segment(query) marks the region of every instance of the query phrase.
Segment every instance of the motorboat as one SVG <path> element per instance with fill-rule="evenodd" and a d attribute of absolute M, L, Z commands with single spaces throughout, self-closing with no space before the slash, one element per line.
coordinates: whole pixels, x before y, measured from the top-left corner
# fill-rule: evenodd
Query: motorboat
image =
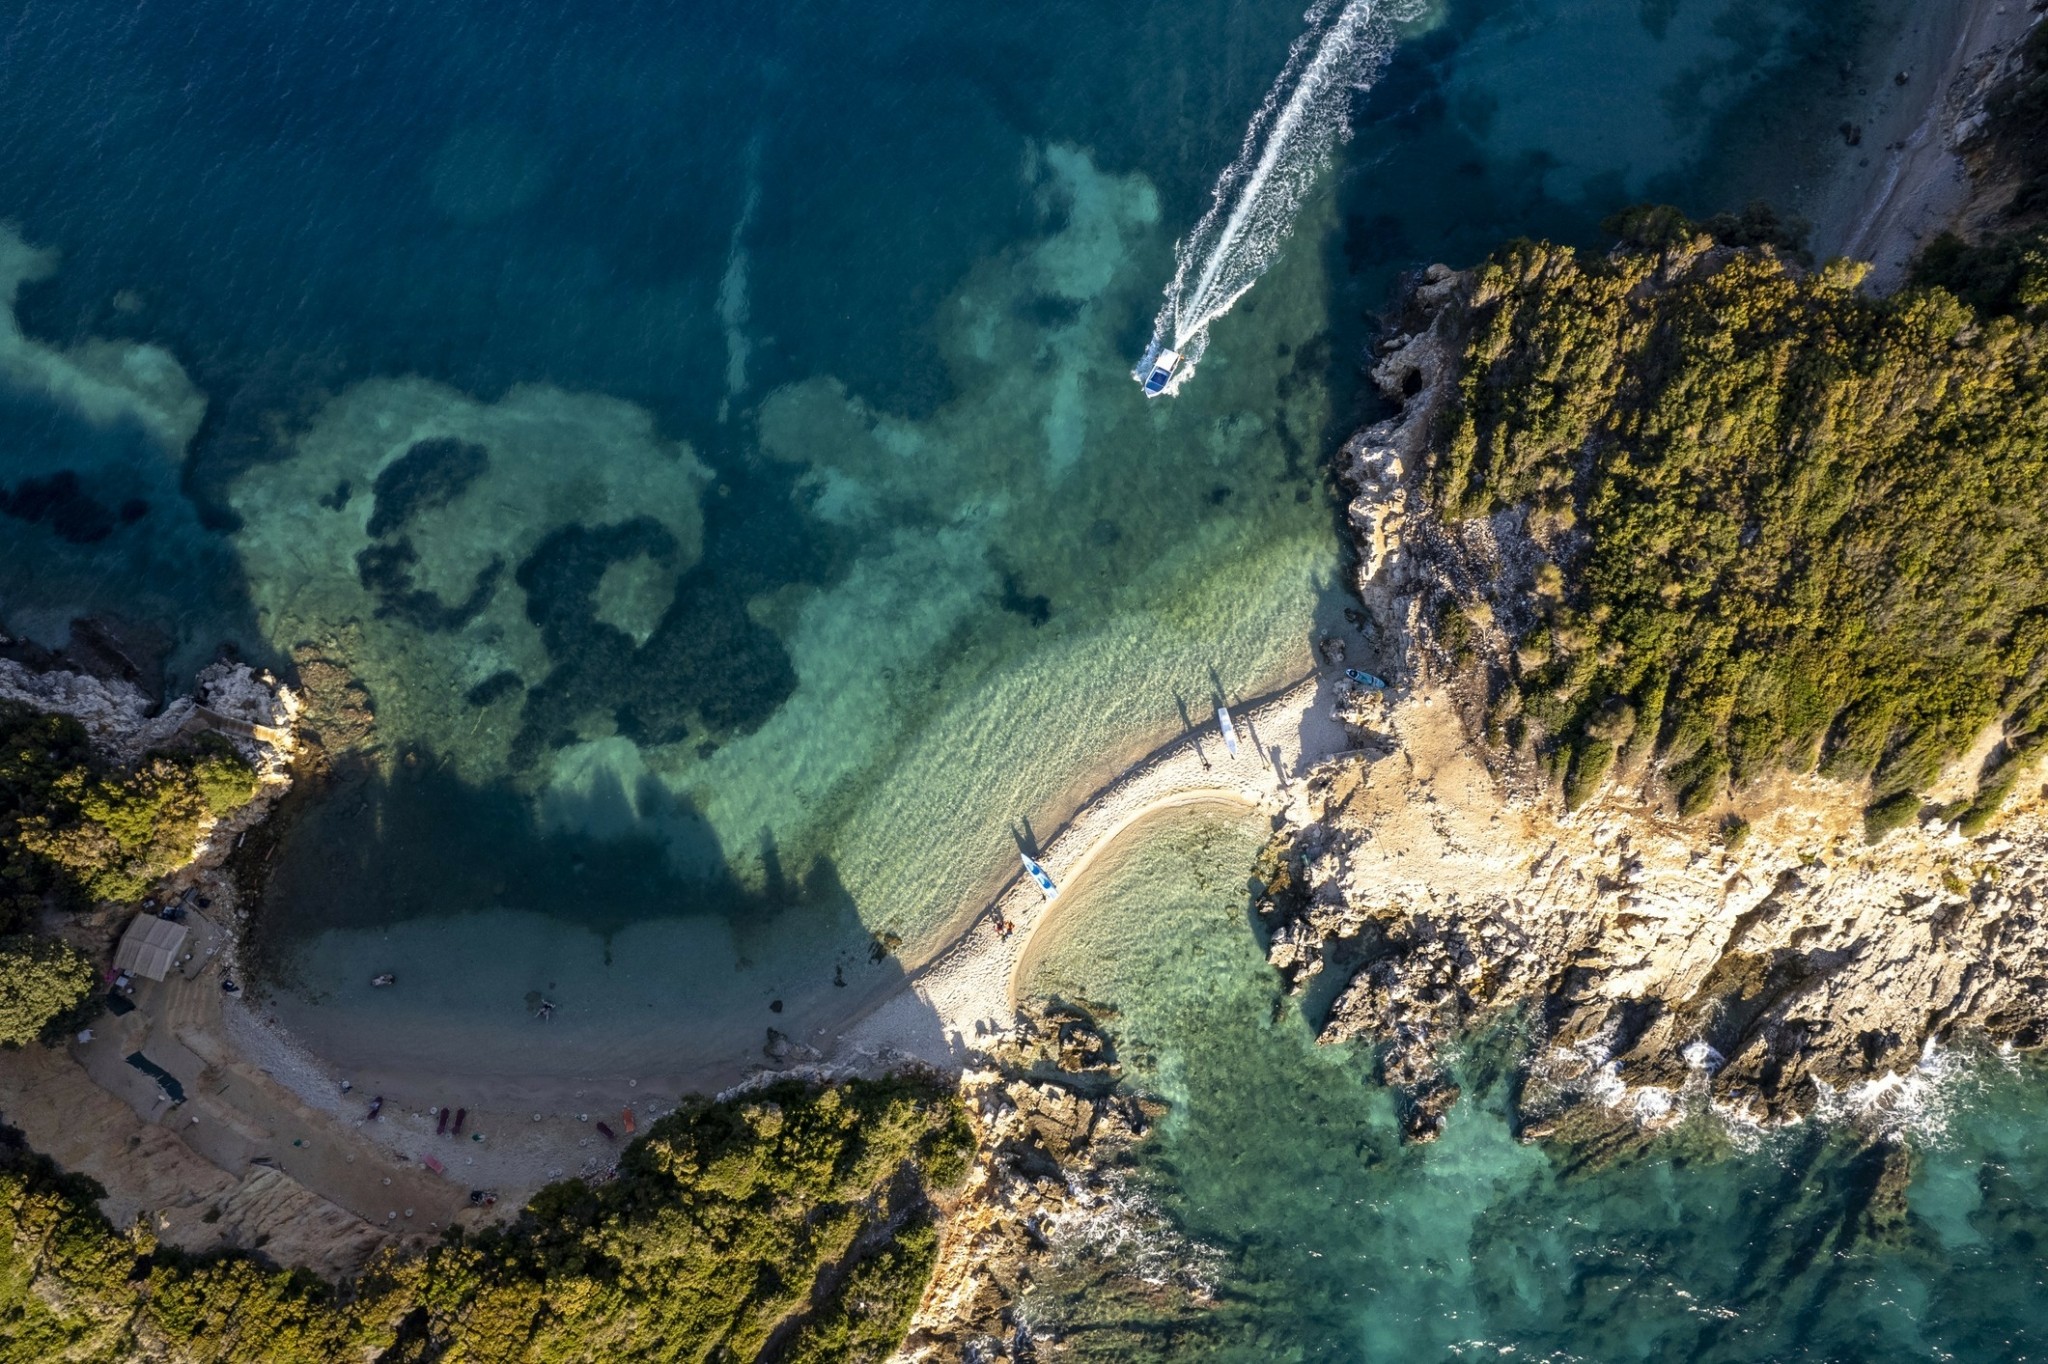
<path fill-rule="evenodd" d="M 1042 891 L 1048 901 L 1056 899 L 1059 893 L 1057 886 L 1041 865 L 1027 854 L 1020 853 L 1021 861 L 1026 872 Z"/>
<path fill-rule="evenodd" d="M 1357 669 L 1345 669 L 1345 676 L 1354 683 L 1369 689 L 1385 691 L 1389 686 L 1386 681 L 1370 673 Z"/>
<path fill-rule="evenodd" d="M 395 984 L 395 974 L 388 972 L 377 974 L 371 981 L 372 986 L 378 988 L 388 987 Z"/>
<path fill-rule="evenodd" d="M 1228 755 L 1233 759 L 1238 755 L 1238 738 L 1234 724 L 1226 706 L 1217 706 L 1217 713 L 1219 725 Z"/>
<path fill-rule="evenodd" d="M 1150 358 L 1149 363 L 1141 366 L 1135 377 L 1139 380 L 1146 396 L 1151 397 L 1158 396 L 1165 390 L 1182 358 L 1181 352 L 1170 348 L 1160 350 Z"/>

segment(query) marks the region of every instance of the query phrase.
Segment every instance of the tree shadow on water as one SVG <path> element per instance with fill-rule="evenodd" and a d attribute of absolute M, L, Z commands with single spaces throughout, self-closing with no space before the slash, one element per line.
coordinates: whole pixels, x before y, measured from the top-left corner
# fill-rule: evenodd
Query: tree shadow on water
<path fill-rule="evenodd" d="M 265 926 L 287 941 L 331 929 L 374 929 L 417 917 L 505 909 L 545 916 L 606 937 L 658 917 L 718 916 L 743 934 L 790 913 L 814 918 L 821 929 L 858 918 L 832 860 L 821 858 L 794 878 L 785 869 L 771 834 L 762 831 L 763 883 L 758 889 L 739 874 L 708 821 L 649 775 L 629 789 L 614 773 L 601 773 L 581 792 L 544 798 L 539 813 L 529 795 L 507 784 L 471 785 L 430 752 L 412 750 L 387 775 L 365 761 L 346 765 L 298 813 L 284 834 L 263 894 Z"/>

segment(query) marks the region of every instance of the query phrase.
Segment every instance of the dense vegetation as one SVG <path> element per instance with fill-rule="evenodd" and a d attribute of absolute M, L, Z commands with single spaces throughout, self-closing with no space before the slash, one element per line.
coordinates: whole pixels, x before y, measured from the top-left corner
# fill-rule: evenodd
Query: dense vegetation
<path fill-rule="evenodd" d="M 91 961 L 76 948 L 59 940 L 25 935 L 0 936 L 0 1046 L 24 1046 L 42 1036 L 54 1021 L 64 1019 L 85 1004 L 98 979 Z"/>
<path fill-rule="evenodd" d="M 347 1292 L 234 1255 L 194 1260 L 154 1244 L 146 1229 L 118 1233 L 92 1207 L 93 1188 L 19 1149 L 0 1150 L 0 1361 L 126 1360 L 149 1348 L 187 1361 L 380 1361 L 883 1360 L 901 1340 L 937 1254 L 926 1193 L 963 1177 L 973 1140 L 957 1099 L 939 1082 L 892 1078 L 817 1089 L 789 1082 L 737 1100 L 687 1107 L 653 1125 L 621 1158 L 617 1178 L 593 1187 L 574 1180 L 545 1189 L 508 1231 L 448 1240 L 425 1255 L 385 1258 Z"/>
<path fill-rule="evenodd" d="M 177 752 L 152 753 L 132 772 L 112 771 L 95 757 L 79 724 L 67 718 L 0 704 L 0 933 L 26 929 L 46 902 L 73 908 L 99 901 L 137 901 L 153 882 L 189 863 L 204 821 L 229 814 L 252 799 L 258 785 L 253 771 L 224 741 L 210 735 Z"/>
<path fill-rule="evenodd" d="M 1452 519 L 1527 508 L 1526 530 L 1546 557 L 1529 571 L 1520 607 L 1502 614 L 1514 647 L 1491 719 L 1511 738 L 1544 748 L 1574 805 L 1592 793 L 1616 759 L 1655 760 L 1685 811 L 1704 809 L 1727 789 L 1775 766 L 1872 781 L 1872 831 L 1912 818 L 1938 769 L 2001 718 L 2008 737 L 1991 759 L 1981 816 L 2035 745 L 2048 710 L 2048 376 L 2042 331 L 2024 318 L 1983 315 L 1943 290 L 1920 287 L 1880 300 L 1858 292 L 1859 266 L 1803 270 L 1769 247 L 1728 247 L 1667 210 L 1641 210 L 1620 225 L 1625 244 L 1604 258 L 1526 241 L 1507 246 L 1479 271 L 1468 311 L 1464 364 L 1431 475 L 1434 496 Z M 1453 641 L 1470 627 L 1447 614 Z"/>
<path fill-rule="evenodd" d="M 99 901 L 138 901 L 153 883 L 190 862 L 205 821 L 230 814 L 250 800 L 258 787 L 255 773 L 225 742 L 211 736 L 176 752 L 150 754 L 134 772 L 112 771 L 93 754 L 81 726 L 69 719 L 0 704 L 0 1045 L 21 1045 L 48 1031 L 61 1030 L 90 993 L 93 979 L 90 961 L 69 945 L 29 937 L 44 909 L 78 909 Z"/>

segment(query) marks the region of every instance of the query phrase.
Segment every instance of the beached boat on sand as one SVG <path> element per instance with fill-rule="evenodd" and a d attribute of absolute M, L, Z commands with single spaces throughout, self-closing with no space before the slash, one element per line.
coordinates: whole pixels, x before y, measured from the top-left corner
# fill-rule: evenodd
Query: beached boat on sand
<path fill-rule="evenodd" d="M 1226 706 L 1218 705 L 1217 712 L 1219 725 L 1229 757 L 1236 758 L 1238 750 L 1238 739 L 1234 724 Z"/>
<path fill-rule="evenodd" d="M 1019 853 L 1025 871 L 1039 887 L 1048 901 L 1058 898 L 1059 891 L 1052 879 L 1040 864 L 1028 855 Z"/>

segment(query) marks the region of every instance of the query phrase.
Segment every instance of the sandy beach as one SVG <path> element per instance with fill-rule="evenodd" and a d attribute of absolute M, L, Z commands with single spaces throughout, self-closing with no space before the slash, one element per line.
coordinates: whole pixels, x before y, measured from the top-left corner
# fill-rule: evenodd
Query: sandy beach
<path fill-rule="evenodd" d="M 1084 882 L 1093 863 L 1134 825 L 1180 807 L 1230 803 L 1282 816 L 1301 799 L 1308 775 L 1318 764 L 1347 750 L 1346 730 L 1333 714 L 1338 681 L 1319 675 L 1249 705 L 1235 718 L 1241 735 L 1237 756 L 1229 756 L 1213 723 L 1161 750 L 1103 788 L 1045 841 L 1037 858 L 1065 896 Z M 980 1039 L 1009 1028 L 1016 1007 L 1015 980 L 1037 934 L 1060 914 L 1061 899 L 1049 899 L 1021 872 L 954 943 L 912 976 L 905 988 L 846 1031 L 835 1058 L 884 1064 L 902 1056 L 957 1067 Z"/>
<path fill-rule="evenodd" d="M 381 1245 L 430 1237 L 449 1225 L 503 1216 L 551 1180 L 604 1174 L 635 1127 L 670 1111 L 689 1094 L 719 1092 L 774 1076 L 859 1073 L 912 1062 L 957 1070 L 982 1040 L 1011 1026 L 1018 975 L 1103 855 L 1147 821 L 1221 804 L 1283 820 L 1302 817 L 1310 774 L 1350 745 L 1338 712 L 1341 674 L 1328 668 L 1234 706 L 1240 751 L 1227 754 L 1213 713 L 1162 744 L 1123 754 L 1107 749 L 1111 773 L 1080 775 L 1062 809 L 1017 812 L 1055 823 L 1029 847 L 1064 894 L 1051 901 L 1020 871 L 1013 848 L 989 848 L 987 872 L 940 941 L 841 996 L 836 1026 L 785 1039 L 772 1059 L 761 1045 L 775 1017 L 745 1017 L 693 1055 L 633 1056 L 630 1070 L 572 1078 L 339 1068 L 304 1048 L 255 1000 L 219 988 L 234 968 L 232 886 L 215 872 L 195 877 L 223 908 L 201 936 L 191 968 L 137 990 L 138 1013 L 104 1023 L 97 1039 L 56 1054 L 0 1056 L 0 1098 L 31 1144 L 106 1184 L 115 1216 L 149 1212 L 184 1245 L 286 1245 L 280 1227 L 331 1228 L 310 1238 L 302 1260 L 345 1273 Z M 2037 16 L 2021 0 L 1984 0 L 1950 7 L 1930 5 L 1899 28 L 1885 62 L 1905 79 L 1873 88 L 1858 147 L 1845 148 L 1803 202 L 1817 253 L 1872 259 L 1874 288 L 1895 288 L 1924 239 L 1955 219 L 1970 193 L 1957 136 L 2010 50 Z M 184 1084 L 188 1102 L 176 1107 L 125 1057 L 145 1053 Z M 442 1130 L 448 1108 L 465 1110 L 461 1135 Z M 472 1191 L 495 1193 L 496 1207 L 476 1206 Z"/>
<path fill-rule="evenodd" d="M 1060 912 L 1015 865 L 992 869 L 993 898 L 967 911 L 968 926 L 878 1002 L 870 1003 L 834 1037 L 795 1039 L 783 1063 L 679 1065 L 656 1074 L 531 1082 L 518 1086 L 515 1104 L 504 1080 L 481 1086 L 475 1077 L 353 1072 L 353 1088 L 343 1094 L 340 1073 L 268 1021 L 259 1008 L 232 1005 L 223 1012 L 225 1033 L 254 1069 L 341 1128 L 403 1162 L 437 1154 L 457 1185 L 493 1189 L 509 1207 L 553 1179 L 602 1174 L 619 1148 L 595 1128 L 602 1121 L 622 1137 L 622 1110 L 631 1107 L 640 1122 L 663 1115 L 690 1093 L 720 1093 L 787 1075 L 825 1076 L 868 1073 L 911 1062 L 955 1070 L 968 1060 L 976 1040 L 1009 1026 L 1014 1010 L 1013 982 L 1037 932 Z M 1295 802 L 1311 769 L 1346 748 L 1346 732 L 1333 713 L 1338 683 L 1332 670 L 1236 707 L 1239 754 L 1229 757 L 1214 718 L 1136 761 L 1090 796 L 1043 841 L 1039 859 L 1064 891 L 1085 881 L 1091 864 L 1132 826 L 1175 809 L 1222 802 L 1281 815 Z M 438 1105 L 468 1103 L 467 1139 L 457 1143 L 435 1136 Z M 387 1100 L 377 1123 L 362 1117 L 372 1093 Z"/>
<path fill-rule="evenodd" d="M 130 1162 L 100 1139 L 84 1139 L 63 1105 L 9 1103 L 9 1112 L 38 1148 L 54 1151 L 106 1183 L 117 1216 L 155 1207 L 164 1230 L 216 1245 L 278 1239 L 279 1222 L 362 1227 L 359 1237 L 325 1236 L 325 1265 L 339 1273 L 354 1269 L 378 1246 L 504 1215 L 544 1184 L 568 1177 L 603 1177 L 634 1126 L 663 1116 L 690 1094 L 726 1092 L 786 1075 L 832 1077 L 918 1062 L 953 1071 L 968 1061 L 977 1039 L 1007 1028 L 1015 1015 L 1014 981 L 1038 934 L 1060 914 L 1012 860 L 996 858 L 986 879 L 990 895 L 961 911 L 962 928 L 882 995 L 847 1000 L 850 1022 L 833 1034 L 792 1039 L 776 1061 L 757 1048 L 751 1061 L 678 1058 L 648 1073 L 544 1078 L 345 1070 L 312 1053 L 273 1020 L 262 1000 L 220 989 L 237 974 L 232 933 L 196 915 L 191 959 L 162 982 L 138 982 L 135 1011 L 103 1026 L 94 1041 L 69 1048 L 71 1065 L 52 1057 L 0 1058 L 0 1095 L 52 1091 L 54 1072 L 80 1081 L 102 1109 L 94 1130 L 156 1132 L 188 1162 L 222 1171 L 220 1181 L 184 1179 L 196 1191 L 174 1198 L 161 1185 L 175 1164 Z M 1035 851 L 1058 885 L 1070 892 L 1085 883 L 1092 864 L 1138 823 L 1218 803 L 1285 817 L 1314 766 L 1347 747 L 1345 729 L 1333 714 L 1342 682 L 1328 670 L 1233 707 L 1239 750 L 1230 756 L 1214 716 L 1134 760 L 1081 800 Z M 121 1061 L 142 1052 L 182 1082 L 189 1100 L 173 1108 L 154 1082 Z M 193 877 L 219 907 L 213 918 L 232 923 L 236 889 L 215 870 Z M 465 1121 L 458 1137 L 443 1114 L 458 1107 Z M 496 1195 L 495 1206 L 473 1205 L 472 1190 Z M 201 1221 L 212 1207 L 246 1212 Z"/>

